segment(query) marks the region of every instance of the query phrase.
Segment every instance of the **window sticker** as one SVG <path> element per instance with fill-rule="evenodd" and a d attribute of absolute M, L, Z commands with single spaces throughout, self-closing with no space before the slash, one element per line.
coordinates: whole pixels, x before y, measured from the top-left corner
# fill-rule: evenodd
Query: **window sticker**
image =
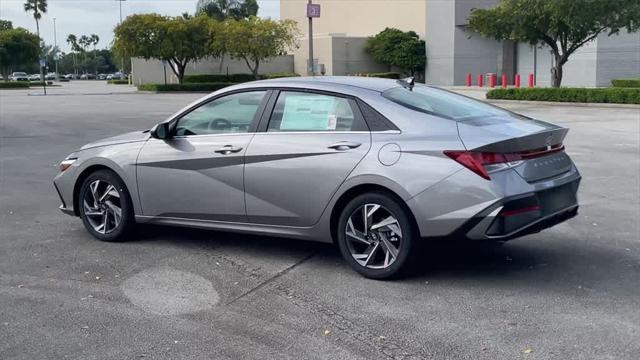
<path fill-rule="evenodd" d="M 334 97 L 319 95 L 310 95 L 304 94 L 298 95 L 290 94 L 285 97 L 285 104 L 282 118 L 280 126 L 280 130 L 304 130 L 311 131 L 315 130 L 322 131 L 335 129 L 337 122 L 337 117 L 335 113 L 336 101 Z"/>
<path fill-rule="evenodd" d="M 328 116 L 327 129 L 328 130 L 335 130 L 337 126 L 337 116 L 334 114 L 332 114 Z"/>

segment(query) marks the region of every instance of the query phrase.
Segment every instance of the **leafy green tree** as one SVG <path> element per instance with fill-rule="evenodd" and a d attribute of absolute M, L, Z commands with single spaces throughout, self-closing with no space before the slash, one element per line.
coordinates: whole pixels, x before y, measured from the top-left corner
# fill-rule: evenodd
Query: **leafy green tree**
<path fill-rule="evenodd" d="M 38 37 L 40 36 L 39 27 L 39 21 L 43 14 L 47 12 L 47 0 L 27 0 L 24 4 L 24 8 L 25 12 L 29 12 L 33 13 L 33 16 L 36 22 L 37 32 Z"/>
<path fill-rule="evenodd" d="M 297 29 L 295 21 L 289 20 L 276 21 L 268 19 L 261 19 L 257 17 L 252 17 L 243 20 L 231 21 L 226 22 L 226 50 L 231 57 L 238 59 L 243 59 L 257 80 L 259 77 L 259 67 L 261 62 L 268 60 L 277 56 L 286 54 L 288 50 L 296 46 L 296 41 Z"/>
<path fill-rule="evenodd" d="M 6 80 L 12 69 L 23 64 L 37 62 L 40 51 L 40 38 L 36 35 L 22 28 L 0 31 L 0 71 Z"/>
<path fill-rule="evenodd" d="M 198 16 L 190 18 L 178 17 L 168 17 L 155 14 L 131 15 L 114 29 L 114 49 L 120 55 L 141 57 L 145 59 L 157 59 L 167 61 L 180 83 L 182 83 L 186 67 L 189 62 L 198 60 L 212 53 L 211 19 L 206 16 Z"/>
<path fill-rule="evenodd" d="M 256 0 L 199 0 L 196 7 L 196 13 L 205 13 L 210 17 L 220 21 L 230 19 L 238 20 L 248 18 L 252 16 L 256 16 L 259 8 Z"/>
<path fill-rule="evenodd" d="M 395 67 L 399 68 L 413 76 L 417 72 L 424 71 L 426 64 L 426 51 L 425 42 L 413 31 L 404 32 L 398 29 L 392 28 L 387 28 L 373 37 L 369 37 L 365 45 L 365 52 L 372 56 L 375 61 L 390 67 Z"/>
<path fill-rule="evenodd" d="M 640 1 L 636 0 L 502 0 L 496 7 L 489 9 L 474 9 L 468 18 L 469 28 L 484 36 L 498 40 L 510 40 L 529 43 L 533 45 L 544 43 L 550 47 L 554 57 L 552 68 L 552 86 L 557 87 L 561 85 L 563 74 L 563 66 L 574 52 L 605 31 L 609 36 L 619 33 L 623 27 L 629 32 L 637 31 L 640 26 Z"/>
<path fill-rule="evenodd" d="M 7 20 L 0 19 L 0 31 L 9 30 L 13 29 L 13 25 L 11 21 Z"/>

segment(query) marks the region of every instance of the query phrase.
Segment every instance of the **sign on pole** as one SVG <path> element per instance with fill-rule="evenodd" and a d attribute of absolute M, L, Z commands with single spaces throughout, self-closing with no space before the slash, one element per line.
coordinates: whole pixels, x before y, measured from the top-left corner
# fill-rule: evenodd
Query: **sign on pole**
<path fill-rule="evenodd" d="M 46 59 L 40 59 L 39 62 L 41 68 L 47 67 L 46 66 L 47 64 Z"/>
<path fill-rule="evenodd" d="M 320 11 L 321 9 L 320 4 L 307 4 L 307 17 L 310 18 L 319 18 L 320 16 Z"/>

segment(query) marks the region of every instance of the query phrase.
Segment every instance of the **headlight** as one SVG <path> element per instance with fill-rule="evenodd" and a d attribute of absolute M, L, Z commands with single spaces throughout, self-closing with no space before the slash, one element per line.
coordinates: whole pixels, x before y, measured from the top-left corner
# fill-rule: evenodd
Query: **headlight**
<path fill-rule="evenodd" d="M 60 163 L 59 166 L 60 171 L 62 172 L 68 169 L 77 159 L 76 157 L 68 157 Z"/>

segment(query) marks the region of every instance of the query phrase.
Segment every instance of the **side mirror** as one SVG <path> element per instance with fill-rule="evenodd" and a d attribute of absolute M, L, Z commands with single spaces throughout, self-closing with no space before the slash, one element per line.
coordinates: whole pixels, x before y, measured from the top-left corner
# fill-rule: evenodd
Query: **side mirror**
<path fill-rule="evenodd" d="M 170 134 L 169 123 L 164 122 L 166 123 L 160 123 L 156 125 L 150 130 L 150 134 L 153 138 L 160 139 L 166 139 L 170 138 Z"/>

